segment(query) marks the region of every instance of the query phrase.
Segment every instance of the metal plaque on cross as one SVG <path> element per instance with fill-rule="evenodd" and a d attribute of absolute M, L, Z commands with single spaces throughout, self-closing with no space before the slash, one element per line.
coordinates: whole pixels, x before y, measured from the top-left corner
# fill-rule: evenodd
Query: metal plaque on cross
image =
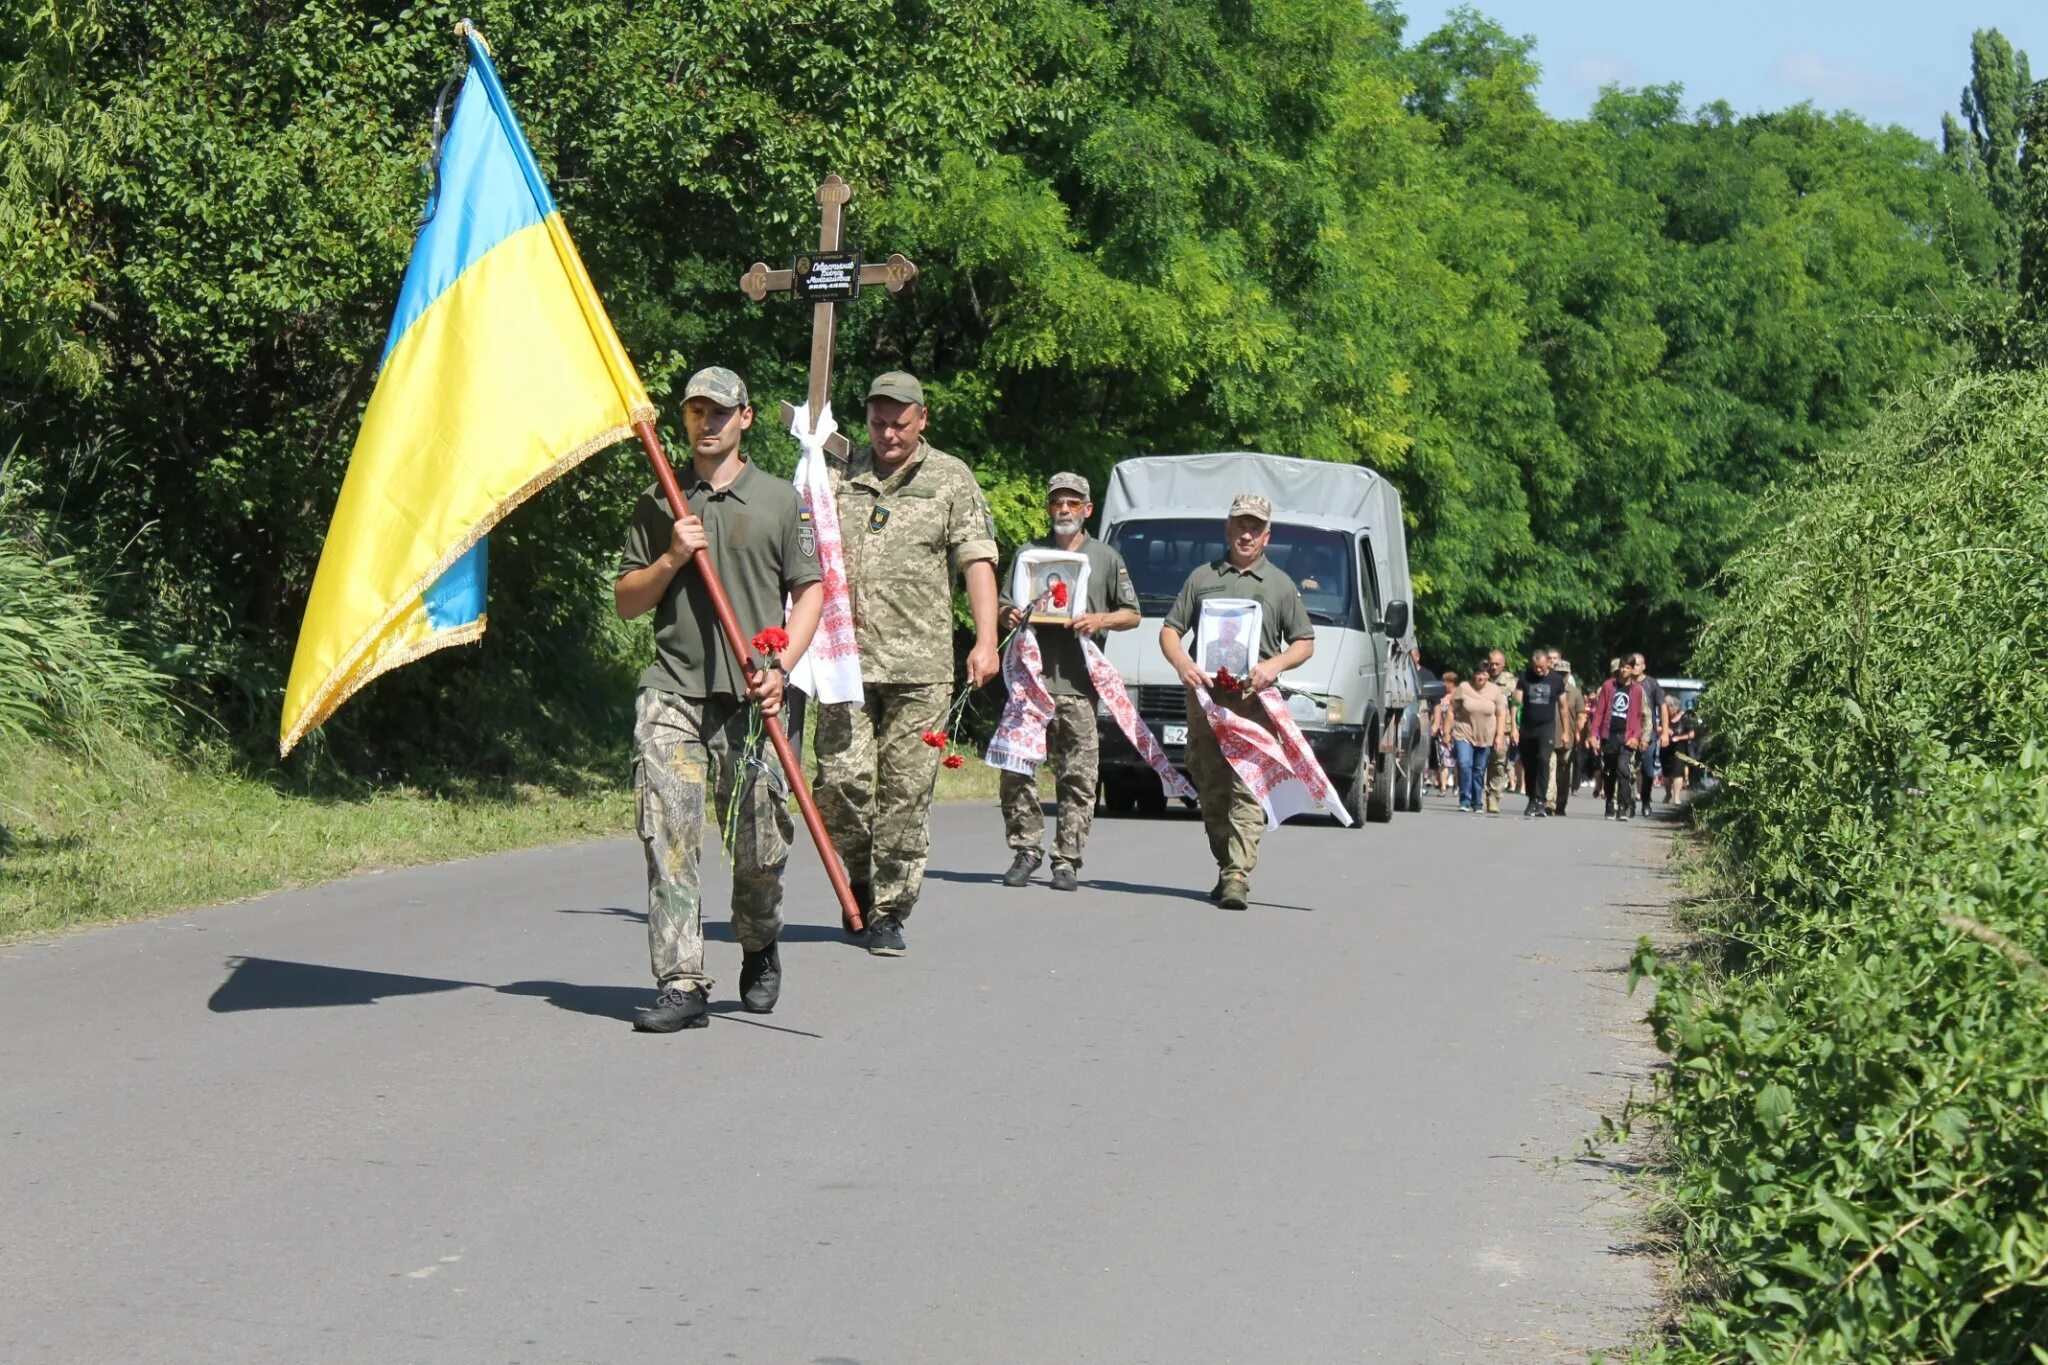
<path fill-rule="evenodd" d="M 917 279 L 918 267 L 899 253 L 879 262 L 864 261 L 857 250 L 848 249 L 842 240 L 843 210 L 852 198 L 851 188 L 835 173 L 820 183 L 815 196 L 821 207 L 821 226 L 817 250 L 796 255 L 790 269 L 772 269 L 764 262 L 756 262 L 739 278 L 741 293 L 758 303 L 773 293 L 785 293 L 814 307 L 807 402 L 813 414 L 820 410 L 829 397 L 838 304 L 855 299 L 863 287 L 880 285 L 895 294 Z M 851 451 L 845 437 L 835 434 L 826 447 L 842 460 Z M 782 404 L 783 422 L 794 419 L 794 405 Z"/>

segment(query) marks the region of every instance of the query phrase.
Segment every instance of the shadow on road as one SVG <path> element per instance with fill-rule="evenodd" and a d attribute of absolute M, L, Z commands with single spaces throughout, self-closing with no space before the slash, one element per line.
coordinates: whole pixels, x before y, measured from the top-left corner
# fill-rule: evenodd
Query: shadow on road
<path fill-rule="evenodd" d="M 256 957 L 228 958 L 229 975 L 208 1000 L 208 1009 L 215 1013 L 372 1004 L 384 998 L 442 992 L 479 986 L 485 983 L 404 975 Z"/>
<path fill-rule="evenodd" d="M 823 942 L 848 941 L 841 930 L 836 927 L 785 923 L 779 937 L 781 942 Z M 611 916 L 644 924 L 647 918 L 646 911 L 618 907 L 598 908 L 565 908 L 556 912 L 562 914 Z M 702 927 L 707 942 L 737 943 L 729 921 L 706 918 Z"/>
<path fill-rule="evenodd" d="M 496 988 L 502 994 L 543 999 L 558 1009 L 626 1023 L 632 1022 L 634 1008 L 652 1003 L 655 994 L 652 986 L 596 986 L 554 981 L 523 981 Z M 712 1018 L 814 1039 L 823 1035 L 767 1023 L 760 1019 L 746 1015 L 736 1001 L 718 1001 L 710 1005 Z"/>
<path fill-rule="evenodd" d="M 1001 881 L 1001 874 L 997 872 L 960 872 L 947 869 L 927 868 L 925 875 L 926 879 L 962 884 L 999 885 Z"/>
<path fill-rule="evenodd" d="M 496 988 L 500 994 L 544 999 L 558 1009 L 625 1022 L 633 1020 L 633 1008 L 650 1004 L 654 998 L 652 986 L 634 986 L 586 985 L 557 981 L 532 980 L 512 983 Z"/>

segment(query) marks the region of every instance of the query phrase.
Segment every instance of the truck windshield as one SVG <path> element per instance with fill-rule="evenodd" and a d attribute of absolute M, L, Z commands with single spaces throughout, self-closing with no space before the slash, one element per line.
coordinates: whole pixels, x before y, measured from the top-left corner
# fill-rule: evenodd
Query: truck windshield
<path fill-rule="evenodd" d="M 1126 520 L 1112 528 L 1108 540 L 1125 557 L 1145 616 L 1160 617 L 1168 611 L 1192 569 L 1224 554 L 1224 520 L 1220 518 L 1167 518 Z M 1267 557 L 1297 583 L 1313 624 L 1362 629 L 1350 538 L 1340 531 L 1274 523 Z"/>

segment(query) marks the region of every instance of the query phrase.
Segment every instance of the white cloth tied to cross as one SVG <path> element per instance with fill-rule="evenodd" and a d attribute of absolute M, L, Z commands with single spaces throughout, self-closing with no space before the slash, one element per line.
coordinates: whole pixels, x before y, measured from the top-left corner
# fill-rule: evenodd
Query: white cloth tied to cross
<path fill-rule="evenodd" d="M 801 509 L 814 531 L 825 601 L 820 624 L 811 644 L 790 674 L 789 684 L 822 703 L 863 702 L 864 692 L 844 547 L 825 446 L 838 429 L 828 401 L 812 422 L 808 404 L 796 407 L 789 430 L 803 448 L 793 480 L 799 493 Z"/>
<path fill-rule="evenodd" d="M 1017 630 L 1003 660 L 1003 676 L 1009 693 L 1005 709 L 985 754 L 985 761 L 993 767 L 1027 776 L 1032 776 L 1047 757 L 1047 727 L 1054 711 L 1053 700 L 1043 681 L 1043 658 L 1034 627 L 1027 624 Z M 1166 795 L 1194 799 L 1195 789 L 1175 768 L 1129 697 L 1119 673 L 1092 639 L 1082 634 L 1080 642 L 1089 675 L 1097 695 L 1134 748 L 1158 776 Z"/>
<path fill-rule="evenodd" d="M 1291 817 L 1321 808 L 1349 827 L 1353 822 L 1276 688 L 1267 686 L 1256 697 L 1275 724 L 1273 731 L 1215 702 L 1206 688 L 1196 688 L 1196 695 L 1226 761 L 1260 803 L 1272 829 Z"/>

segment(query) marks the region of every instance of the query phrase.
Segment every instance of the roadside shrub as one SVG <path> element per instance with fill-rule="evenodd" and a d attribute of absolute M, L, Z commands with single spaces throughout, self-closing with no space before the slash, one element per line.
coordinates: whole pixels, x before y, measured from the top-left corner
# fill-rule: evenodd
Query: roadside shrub
<path fill-rule="evenodd" d="M 1830 458 L 1779 528 L 1731 567 L 1728 598 L 1701 645 L 1708 719 L 1724 742 L 1724 788 L 1700 809 L 1717 855 L 1736 884 L 1706 930 L 1705 960 L 1675 966 L 1643 948 L 1634 969 L 1658 984 L 1650 1019 L 1673 1064 L 1655 1107 L 1674 1154 L 1671 1194 L 1682 1221 L 1681 1255 L 1692 1282 L 1715 1288 L 1682 1308 L 1672 1335 L 1649 1358 L 1676 1361 L 2048 1361 L 2048 850 L 2048 498 L 2039 470 L 2048 442 L 2048 376 L 2038 373 L 1954 378 L 1902 402 L 1854 446 Z"/>
<path fill-rule="evenodd" d="M 94 734 L 110 725 L 136 733 L 145 732 L 164 717 L 167 680 L 129 647 L 103 613 L 69 557 L 47 555 L 36 541 L 8 531 L 0 518 L 0 741 L 47 737 L 89 746 Z"/>

